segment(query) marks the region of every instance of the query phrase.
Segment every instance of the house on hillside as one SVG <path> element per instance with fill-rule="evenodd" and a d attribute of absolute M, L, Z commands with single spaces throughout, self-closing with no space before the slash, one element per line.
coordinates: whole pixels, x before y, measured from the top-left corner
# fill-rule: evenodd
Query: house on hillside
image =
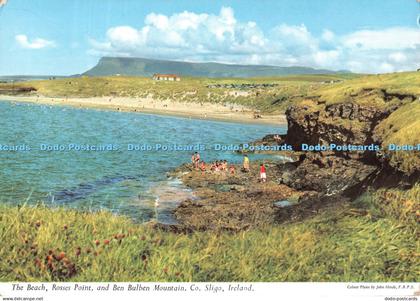
<path fill-rule="evenodd" d="M 157 80 L 172 81 L 179 81 L 181 80 L 180 76 L 173 74 L 154 74 L 153 76 L 153 80 Z"/>

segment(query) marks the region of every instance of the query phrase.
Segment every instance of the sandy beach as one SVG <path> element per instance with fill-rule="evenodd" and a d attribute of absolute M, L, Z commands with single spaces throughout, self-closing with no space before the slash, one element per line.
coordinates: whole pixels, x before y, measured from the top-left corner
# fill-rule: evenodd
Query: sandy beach
<path fill-rule="evenodd" d="M 0 100 L 32 103 L 48 105 L 58 105 L 71 106 L 81 108 L 91 108 L 129 112 L 135 112 L 177 116 L 198 119 L 217 120 L 233 122 L 278 125 L 283 125 L 287 123 L 284 114 L 260 114 L 261 118 L 255 119 L 253 111 L 238 105 L 230 106 L 225 106 L 220 104 L 181 102 L 156 100 L 152 98 L 136 98 L 114 97 L 78 98 L 49 97 L 35 96 L 18 96 L 0 95 Z"/>

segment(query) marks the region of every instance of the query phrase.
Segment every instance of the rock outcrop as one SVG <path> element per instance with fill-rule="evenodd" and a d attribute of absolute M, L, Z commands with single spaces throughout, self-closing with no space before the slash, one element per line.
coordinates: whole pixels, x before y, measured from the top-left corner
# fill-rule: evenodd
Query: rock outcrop
<path fill-rule="evenodd" d="M 397 187 L 401 189 L 408 188 L 420 180 L 420 164 L 415 164 L 420 157 L 418 150 L 401 156 L 388 153 L 384 148 L 385 144 L 394 141 L 396 135 L 402 141 L 420 142 L 418 135 L 407 138 L 407 129 L 417 128 L 417 118 L 410 118 L 410 113 L 420 109 L 414 96 L 387 93 L 381 90 L 365 90 L 359 95 L 351 95 L 349 100 L 329 104 L 319 99 L 309 99 L 287 109 L 288 133 L 285 135 L 267 135 L 253 144 L 273 145 L 287 144 L 293 146 L 295 152 L 287 151 L 283 153 L 291 158 L 293 162 L 277 161 L 268 163 L 270 182 L 265 184 L 256 183 L 258 167 L 255 163 L 251 173 L 239 173 L 233 177 L 222 177 L 212 174 L 202 174 L 197 171 L 191 171 L 182 176 L 183 182 L 197 193 L 200 200 L 195 202 L 184 202 L 174 213 L 183 226 L 193 229 L 222 228 L 232 230 L 239 230 L 274 222 L 288 222 L 302 219 L 334 206 L 344 206 L 371 187 Z M 332 144 L 339 145 L 367 146 L 373 145 L 378 148 L 339 151 L 331 149 L 316 151 L 305 151 L 301 149 L 302 144 L 328 146 Z M 371 103 L 363 98 L 365 94 L 376 99 L 377 103 Z"/>
<path fill-rule="evenodd" d="M 362 101 L 358 102 L 357 95 L 353 95 L 350 101 L 339 103 L 327 104 L 320 99 L 304 101 L 302 104 L 290 107 L 287 111 L 288 131 L 286 137 L 282 137 L 286 143 L 292 145 L 295 150 L 301 150 L 302 144 L 328 146 L 332 144 L 341 145 L 378 146 L 376 150 L 336 151 L 330 149 L 326 151 L 302 152 L 299 160 L 293 163 L 283 164 L 280 183 L 299 191 L 312 192 L 305 193 L 298 203 L 286 208 L 279 208 L 277 213 L 280 220 L 288 219 L 303 215 L 314 207 L 341 199 L 353 200 L 369 187 L 392 187 L 407 188 L 420 180 L 420 165 L 410 162 L 418 162 L 420 155 L 420 151 L 405 152 L 404 156 L 387 152 L 385 143 L 390 131 L 398 132 L 393 127 L 399 120 L 393 116 L 407 109 L 405 106 L 414 104 L 416 97 L 411 95 L 389 94 L 381 90 L 375 92 L 386 105 L 380 106 L 367 103 Z M 404 133 L 404 125 L 397 128 Z M 413 127 L 412 121 L 405 127 Z M 392 113 L 393 123 L 388 120 Z M 409 140 L 418 141 L 419 137 Z M 409 162 L 400 162 L 404 160 Z"/>
<path fill-rule="evenodd" d="M 334 144 L 341 145 L 366 145 L 375 144 L 380 145 L 382 141 L 373 140 L 373 132 L 378 123 L 388 116 L 392 112 L 391 109 L 383 109 L 351 103 L 344 103 L 340 104 L 327 105 L 299 106 L 291 106 L 286 112 L 288 124 L 288 133 L 286 139 L 286 143 L 293 145 L 295 150 L 299 150 L 302 144 L 317 145 L 317 144 L 324 145 Z M 377 156 L 370 151 L 344 152 L 335 152 L 335 155 L 359 159 L 365 158 L 371 159 Z"/>

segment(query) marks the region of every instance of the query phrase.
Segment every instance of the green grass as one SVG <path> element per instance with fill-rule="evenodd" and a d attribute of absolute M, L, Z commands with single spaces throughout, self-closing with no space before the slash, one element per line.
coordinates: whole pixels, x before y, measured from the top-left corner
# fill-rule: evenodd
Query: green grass
<path fill-rule="evenodd" d="M 415 146 L 420 144 L 420 101 L 414 101 L 403 106 L 391 114 L 388 118 L 381 122 L 375 130 L 375 134 L 382 137 L 383 141 L 382 145 L 385 149 L 385 153 L 389 156 L 390 165 L 403 172 L 410 174 L 415 172 L 420 167 L 420 151 L 390 151 L 387 149 L 389 144 L 404 145 L 410 145 Z"/>
<path fill-rule="evenodd" d="M 355 202 L 355 206 L 363 208 L 368 210 L 369 214 L 375 218 L 392 218 L 403 221 L 407 225 L 409 225 L 414 228 L 418 227 L 418 223 L 420 216 L 420 183 L 418 183 L 408 190 L 403 190 L 395 188 L 393 189 L 380 189 L 374 192 L 370 192 L 365 194 Z"/>
<path fill-rule="evenodd" d="M 279 77 L 272 77 L 250 78 L 245 79 L 231 78 L 216 79 L 212 78 L 191 78 L 185 77 L 179 82 L 173 82 L 155 81 L 150 78 L 121 76 L 66 78 L 62 79 L 33 81 L 19 83 L 15 83 L 13 87 L 33 87 L 37 89 L 37 93 L 44 96 L 53 97 L 129 97 L 137 98 L 148 97 L 160 100 L 173 100 L 185 102 L 203 102 L 218 103 L 228 105 L 237 104 L 267 112 L 282 111 L 294 101 L 305 96 L 310 92 L 322 86 L 322 81 L 341 80 L 356 77 L 357 75 L 342 74 L 344 75 L 295 75 Z M 218 84 L 263 84 L 266 83 L 278 85 L 273 87 L 247 89 L 227 88 L 208 88 L 207 85 Z M 0 90 L 12 88 L 12 84 L 0 84 Z M 250 94 L 243 96 L 233 94 L 237 92 L 247 92 Z"/>
<path fill-rule="evenodd" d="M 149 226 L 135 224 L 126 218 L 105 212 L 87 213 L 63 209 L 50 209 L 42 206 L 34 207 L 0 207 L 0 281 L 370 281 L 419 281 L 419 244 L 417 240 L 418 229 L 416 224 L 406 220 L 394 210 L 378 213 L 378 205 L 390 207 L 400 199 L 392 199 L 387 203 L 379 203 L 366 196 L 356 202 L 357 208 L 351 208 L 347 205 L 299 223 L 276 225 L 236 233 L 218 232 L 197 232 L 190 234 L 176 234 L 153 229 Z M 415 197 L 418 207 L 419 185 L 405 197 Z"/>
<path fill-rule="evenodd" d="M 385 102 L 382 93 L 371 93 L 380 90 L 384 90 L 388 93 L 392 94 L 413 95 L 420 96 L 420 72 L 404 72 L 402 73 L 395 73 L 375 75 L 369 75 L 347 80 L 337 84 L 331 85 L 327 85 L 318 90 L 314 91 L 312 95 L 319 96 L 321 100 L 327 104 L 331 104 L 345 102 L 355 102 L 367 105 L 384 107 L 389 105 L 393 105 L 397 100 Z"/>
<path fill-rule="evenodd" d="M 413 95 L 420 96 L 420 72 L 415 72 L 398 73 L 375 75 L 342 74 L 322 75 L 291 75 L 276 77 L 245 78 L 241 79 L 235 78 L 199 78 L 185 77 L 179 82 L 172 82 L 154 81 L 150 78 L 121 76 L 69 78 L 15 83 L 13 87 L 35 87 L 40 95 L 51 97 L 102 97 L 106 96 L 125 97 L 145 97 L 149 96 L 161 100 L 173 100 L 191 102 L 206 102 L 226 104 L 237 104 L 267 112 L 283 111 L 290 105 L 301 101 L 308 97 L 318 97 L 324 103 L 329 104 L 352 101 L 367 105 L 384 106 L 391 106 L 400 100 L 396 99 L 384 101 L 382 90 L 391 93 Z M 214 88 L 208 88 L 207 85 L 218 84 L 261 84 L 263 83 L 278 84 L 274 87 L 241 90 L 249 92 L 248 96 L 234 96 L 229 93 L 240 89 Z M 0 90 L 10 88 L 12 84 L 0 84 Z M 333 84 L 327 83 L 333 80 L 341 81 Z"/>
<path fill-rule="evenodd" d="M 392 167 L 409 175 L 419 171 L 420 163 L 420 151 L 388 151 L 389 144 L 417 146 L 420 142 L 420 103 L 420 72 L 405 72 L 388 74 L 364 76 L 347 80 L 337 84 L 325 85 L 308 93 L 312 98 L 298 101 L 297 105 L 306 109 L 300 112 L 302 119 L 311 113 L 321 112 L 325 111 L 327 106 L 345 103 L 355 103 L 365 107 L 372 107 L 384 111 L 389 109 L 392 113 L 375 127 L 373 134 L 375 140 L 380 141 L 389 163 Z M 369 133 L 371 124 L 356 119 L 344 118 L 321 117 L 320 122 L 333 126 L 340 126 L 350 131 L 356 130 Z"/>

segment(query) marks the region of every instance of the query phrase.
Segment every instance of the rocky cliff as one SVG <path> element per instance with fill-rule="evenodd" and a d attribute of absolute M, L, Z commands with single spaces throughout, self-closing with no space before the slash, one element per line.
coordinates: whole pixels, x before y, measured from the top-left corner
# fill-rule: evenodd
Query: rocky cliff
<path fill-rule="evenodd" d="M 346 101 L 330 103 L 319 97 L 307 99 L 287 109 L 288 133 L 279 139 L 274 133 L 254 142 L 254 144 L 274 145 L 286 143 L 292 145 L 297 152 L 287 151 L 283 155 L 293 158 L 290 162 L 264 160 L 268 171 L 269 181 L 264 184 L 257 182 L 260 162 L 251 160 L 251 172 L 241 171 L 239 166 L 234 174 L 223 172 L 201 171 L 195 170 L 188 165 L 183 166 L 173 175 L 181 178 L 184 184 L 191 188 L 199 200 L 185 201 L 175 211 L 175 215 L 180 224 L 178 228 L 184 231 L 215 229 L 223 229 L 233 231 L 265 226 L 272 223 L 302 220 L 325 211 L 346 210 L 358 196 L 372 188 L 393 187 L 401 190 L 411 187 L 420 180 L 419 174 L 420 164 L 416 164 L 420 154 L 418 150 L 398 153 L 388 151 L 386 147 L 388 143 L 409 144 L 420 143 L 417 128 L 420 122 L 420 103 L 415 95 L 395 94 L 391 97 L 382 90 L 352 94 Z M 339 151 L 335 150 L 313 151 L 304 151 L 300 150 L 302 144 L 327 146 L 333 143 L 339 145 L 354 145 L 358 146 L 377 145 L 378 150 Z M 385 202 L 397 201 L 396 197 Z M 370 101 L 374 96 L 375 102 Z"/>
<path fill-rule="evenodd" d="M 302 150 L 302 144 L 325 146 L 328 150 L 318 151 L 304 151 L 297 162 L 285 165 L 283 169 L 282 183 L 299 190 L 312 191 L 316 192 L 318 200 L 324 196 L 338 195 L 354 197 L 362 192 L 369 186 L 389 186 L 404 187 L 409 186 L 420 180 L 420 151 L 415 149 L 420 142 L 419 133 L 413 130 L 419 126 L 420 111 L 420 104 L 415 95 L 403 94 L 389 94 L 382 90 L 369 90 L 369 94 L 363 90 L 342 102 L 328 103 L 320 97 L 308 99 L 297 105 L 291 107 L 287 110 L 288 132 L 283 141 L 293 146 L 295 150 Z M 332 144 L 343 146 L 372 146 L 365 149 L 351 150 L 347 151 L 327 148 Z M 402 145 L 412 145 L 414 149 L 405 151 L 393 151 L 389 149 L 389 144 Z M 383 102 L 379 105 L 368 101 L 373 96 Z M 411 121 L 406 115 L 407 111 L 414 115 Z"/>

